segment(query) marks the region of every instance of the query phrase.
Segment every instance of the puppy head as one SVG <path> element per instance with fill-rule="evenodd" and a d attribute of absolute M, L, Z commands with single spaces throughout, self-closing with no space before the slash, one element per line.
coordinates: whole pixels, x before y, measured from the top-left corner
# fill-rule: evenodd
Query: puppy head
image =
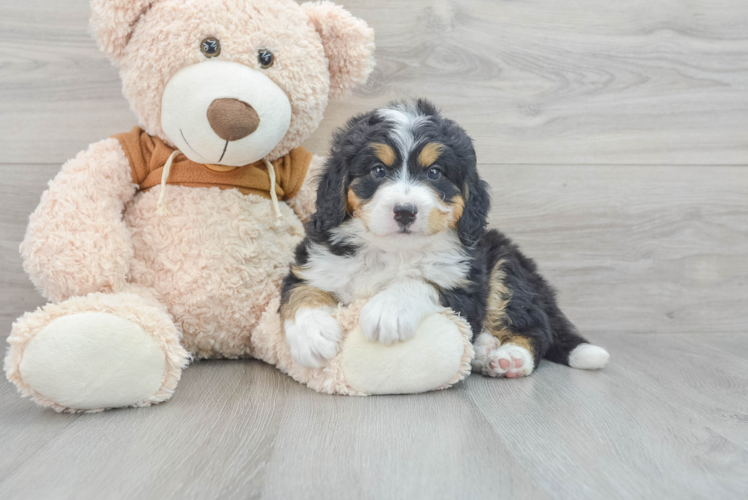
<path fill-rule="evenodd" d="M 486 184 L 478 177 L 475 152 L 470 138 L 463 129 L 452 121 L 441 116 L 432 104 L 423 99 L 410 103 L 397 103 L 352 119 L 335 135 L 330 157 L 318 189 L 317 212 L 312 216 L 309 231 L 313 234 L 329 231 L 349 219 L 358 219 L 368 233 L 378 237 L 409 239 L 430 236 L 452 230 L 456 231 L 464 245 L 473 245 L 483 233 L 490 204 Z"/>

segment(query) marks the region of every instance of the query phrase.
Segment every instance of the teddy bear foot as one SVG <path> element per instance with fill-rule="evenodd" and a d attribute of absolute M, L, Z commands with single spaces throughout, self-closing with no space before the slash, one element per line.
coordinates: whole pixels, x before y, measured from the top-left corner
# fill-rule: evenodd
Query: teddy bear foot
<path fill-rule="evenodd" d="M 367 340 L 359 327 L 350 332 L 346 338 L 341 351 L 341 367 L 348 384 L 356 391 L 366 394 L 395 394 L 418 393 L 449 387 L 469 374 L 473 351 L 470 341 L 470 328 L 464 321 L 450 312 L 428 315 L 419 325 L 415 337 L 407 341 L 389 345 Z"/>
<path fill-rule="evenodd" d="M 280 322 L 279 303 L 277 299 L 269 304 L 257 328 L 253 333 L 253 355 L 276 366 L 296 380 L 319 392 L 330 394 L 354 395 L 359 396 L 372 395 L 416 393 L 445 389 L 469 376 L 474 353 L 471 328 L 467 321 L 447 308 L 424 318 L 418 326 L 415 336 L 409 340 L 388 345 L 367 340 L 360 326 L 360 312 L 366 301 L 360 301 L 345 307 L 341 307 L 332 315 L 339 321 L 344 337 L 339 352 L 322 367 L 314 368 L 302 366 L 293 359 Z"/>
<path fill-rule="evenodd" d="M 179 344 L 176 329 L 165 312 L 147 304 L 140 297 L 130 294 L 93 294 L 48 306 L 21 318 L 15 324 L 9 341 L 11 345 L 5 367 L 8 378 L 26 395 L 30 395 L 35 402 L 59 411 L 96 411 L 110 408 L 130 406 L 146 406 L 166 400 L 170 397 L 189 356 Z"/>

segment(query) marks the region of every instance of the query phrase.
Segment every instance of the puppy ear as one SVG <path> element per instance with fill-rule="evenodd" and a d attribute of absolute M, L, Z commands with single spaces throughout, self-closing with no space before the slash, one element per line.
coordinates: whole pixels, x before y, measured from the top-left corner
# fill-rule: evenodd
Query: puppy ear
<path fill-rule="evenodd" d="M 373 54 L 375 49 L 374 40 L 374 32 L 364 21 L 353 16 L 343 8 L 329 1 L 303 3 L 301 7 L 307 15 L 321 38 L 325 53 L 329 61 L 330 83 L 329 99 L 340 99 L 355 85 L 365 83 L 373 69 L 375 64 Z"/>
<path fill-rule="evenodd" d="M 463 195 L 465 202 L 463 213 L 457 224 L 458 235 L 463 245 L 468 246 L 472 246 L 476 244 L 483 235 L 487 224 L 487 217 L 490 210 L 491 201 L 487 183 L 478 177 L 477 170 L 473 169 L 466 180 Z"/>
<path fill-rule="evenodd" d="M 316 204 L 316 212 L 310 216 L 309 223 L 307 229 L 311 236 L 323 233 L 339 225 L 345 220 L 347 191 L 350 183 L 348 166 L 343 155 L 334 151 L 328 160 L 318 186 Z"/>
<path fill-rule="evenodd" d="M 91 30 L 100 48 L 113 62 L 118 63 L 124 54 L 125 48 L 130 38 L 134 25 L 156 0 L 92 0 L 91 4 L 92 14 L 90 21 Z"/>

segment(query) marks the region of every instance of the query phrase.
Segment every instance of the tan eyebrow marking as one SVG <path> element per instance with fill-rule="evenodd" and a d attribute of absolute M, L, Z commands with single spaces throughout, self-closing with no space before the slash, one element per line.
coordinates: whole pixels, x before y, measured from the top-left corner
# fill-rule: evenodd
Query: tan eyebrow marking
<path fill-rule="evenodd" d="M 287 302 L 281 305 L 280 313 L 283 321 L 289 320 L 294 321 L 298 310 L 304 308 L 336 307 L 337 302 L 329 293 L 315 288 L 306 284 L 302 283 L 293 288 L 290 293 Z"/>
<path fill-rule="evenodd" d="M 396 160 L 396 155 L 393 149 L 389 145 L 382 143 L 372 143 L 371 145 L 374 150 L 377 157 L 387 166 L 393 166 Z"/>
<path fill-rule="evenodd" d="M 425 145 L 419 154 L 418 158 L 418 162 L 423 168 L 429 167 L 438 159 L 442 151 L 443 151 L 444 145 L 436 142 L 432 142 Z"/>
<path fill-rule="evenodd" d="M 347 200 L 346 209 L 348 213 L 353 214 L 359 209 L 362 203 L 360 198 L 357 196 L 353 190 L 349 188 L 347 194 Z"/>

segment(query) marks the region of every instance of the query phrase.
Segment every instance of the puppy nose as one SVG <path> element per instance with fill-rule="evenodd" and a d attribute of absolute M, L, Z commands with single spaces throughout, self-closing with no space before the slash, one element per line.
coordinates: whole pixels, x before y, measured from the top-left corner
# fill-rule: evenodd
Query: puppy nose
<path fill-rule="evenodd" d="M 228 141 L 234 141 L 239 140 L 253 133 L 258 127 L 260 123 L 260 118 L 258 114 L 251 105 L 239 100 L 231 98 L 221 98 L 213 101 L 210 105 L 207 111 L 207 117 L 210 125 L 214 132 L 221 138 Z"/>
<path fill-rule="evenodd" d="M 412 204 L 407 204 L 405 205 L 396 205 L 394 208 L 394 219 L 402 226 L 407 226 L 411 224 L 415 221 L 418 210 L 416 206 Z"/>

